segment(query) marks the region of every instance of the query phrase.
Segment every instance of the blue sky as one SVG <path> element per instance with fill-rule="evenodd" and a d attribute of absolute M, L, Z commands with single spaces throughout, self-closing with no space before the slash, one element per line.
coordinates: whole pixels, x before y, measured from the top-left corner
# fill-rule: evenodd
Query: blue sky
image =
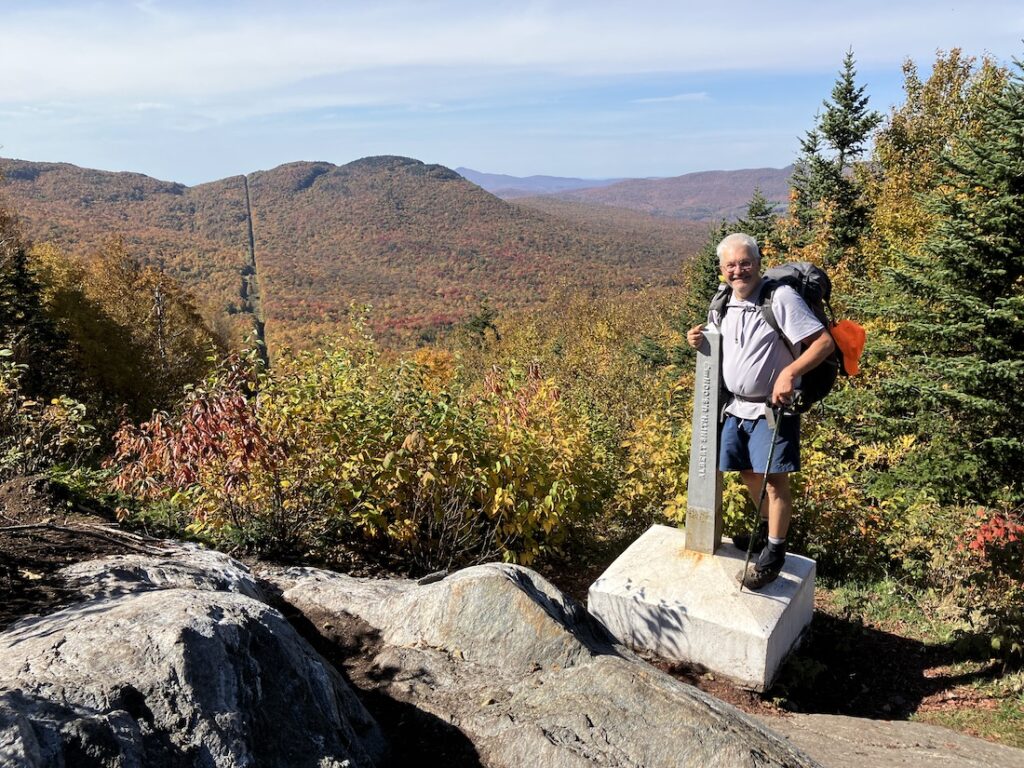
<path fill-rule="evenodd" d="M 971 55 L 990 54 L 1005 64 L 1024 53 L 1024 3 L 1016 2 L 760 2 L 551 1 L 291 2 L 56 2 L 0 2 L 0 156 L 42 161 L 60 161 L 109 170 L 130 170 L 192 184 L 299 160 L 324 160 L 340 164 L 373 154 L 399 154 L 445 165 L 513 175 L 545 174 L 594 178 L 679 175 L 691 171 L 787 165 L 829 91 L 847 48 L 852 47 L 874 107 L 884 111 L 901 100 L 902 60 L 912 57 L 926 73 L 938 50 L 958 46 Z"/>

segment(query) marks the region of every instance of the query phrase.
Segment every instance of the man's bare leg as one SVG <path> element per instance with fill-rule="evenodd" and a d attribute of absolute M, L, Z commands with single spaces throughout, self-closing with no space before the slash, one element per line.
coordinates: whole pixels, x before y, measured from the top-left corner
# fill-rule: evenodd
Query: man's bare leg
<path fill-rule="evenodd" d="M 792 515 L 792 498 L 788 473 L 770 473 L 768 477 L 766 497 L 767 515 L 763 509 L 759 511 L 762 518 L 767 517 L 769 524 L 769 537 L 779 539 L 786 539 Z M 740 473 L 743 480 L 754 503 L 758 501 L 764 475 L 749 469 Z"/>

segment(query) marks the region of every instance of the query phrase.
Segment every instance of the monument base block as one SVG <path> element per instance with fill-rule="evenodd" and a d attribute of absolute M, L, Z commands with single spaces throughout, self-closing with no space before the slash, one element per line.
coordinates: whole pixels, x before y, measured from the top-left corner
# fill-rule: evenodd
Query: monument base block
<path fill-rule="evenodd" d="M 685 550 L 685 531 L 655 524 L 631 545 L 588 590 L 588 609 L 618 641 L 633 649 L 650 651 L 666 659 L 696 664 L 748 688 L 762 692 L 770 687 L 786 656 L 797 646 L 813 615 L 815 561 L 788 553 L 783 571 L 775 581 L 756 592 L 739 588 L 738 578 L 746 556 L 726 538 L 713 556 Z"/>

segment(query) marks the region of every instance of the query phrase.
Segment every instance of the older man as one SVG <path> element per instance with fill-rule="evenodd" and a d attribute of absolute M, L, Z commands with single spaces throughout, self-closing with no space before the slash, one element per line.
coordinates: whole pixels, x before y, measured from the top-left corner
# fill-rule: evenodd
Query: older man
<path fill-rule="evenodd" d="M 722 274 L 732 293 L 722 313 L 710 311 L 707 322 L 721 327 L 724 383 L 731 395 L 725 410 L 719 460 L 720 471 L 738 471 L 756 505 L 767 468 L 767 509 L 759 510 L 762 521 L 757 538 L 768 536 L 758 558 L 742 576 L 744 584 L 752 589 L 760 588 L 777 578 L 785 559 L 787 535 L 792 513 L 789 473 L 799 470 L 799 416 L 787 414 L 780 423 L 771 468 L 767 466 L 773 431 L 766 418 L 768 407 L 789 405 L 799 387 L 801 375 L 819 365 L 835 347 L 830 335 L 794 289 L 783 284 L 773 288 L 772 308 L 779 327 L 791 344 L 787 344 L 765 318 L 761 310 L 766 282 L 762 281 L 760 253 L 755 238 L 736 232 L 723 239 L 716 249 Z M 688 343 L 696 349 L 701 344 L 704 325 L 696 325 L 687 332 Z M 789 345 L 800 352 L 795 359 Z"/>

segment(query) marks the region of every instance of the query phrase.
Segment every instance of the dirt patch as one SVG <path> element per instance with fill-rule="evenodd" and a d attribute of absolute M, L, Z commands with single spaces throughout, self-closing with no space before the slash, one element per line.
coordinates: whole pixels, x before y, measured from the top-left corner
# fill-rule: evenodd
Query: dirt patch
<path fill-rule="evenodd" d="M 60 569 L 73 563 L 131 551 L 136 547 L 129 542 L 119 542 L 116 536 L 99 530 L 116 525 L 112 515 L 102 510 L 86 510 L 75 503 L 62 488 L 39 476 L 17 478 L 0 485 L 0 589 L 6 597 L 0 603 L 0 631 L 18 619 L 29 615 L 49 613 L 75 599 L 74 593 L 67 588 L 57 573 Z"/>
<path fill-rule="evenodd" d="M 745 690 L 698 667 L 652 658 L 648 661 L 681 680 L 711 694 L 748 713 L 764 717 L 783 716 L 789 713 L 831 714 L 882 720 L 905 720 L 915 713 L 944 708 L 992 709 L 997 702 L 978 693 L 971 684 L 997 676 L 1000 670 L 995 662 L 980 664 L 970 673 L 953 674 L 949 666 L 958 653 L 951 644 L 924 644 L 835 613 L 826 593 L 818 593 L 813 623 L 803 644 L 786 662 L 771 690 L 760 694 Z"/>

